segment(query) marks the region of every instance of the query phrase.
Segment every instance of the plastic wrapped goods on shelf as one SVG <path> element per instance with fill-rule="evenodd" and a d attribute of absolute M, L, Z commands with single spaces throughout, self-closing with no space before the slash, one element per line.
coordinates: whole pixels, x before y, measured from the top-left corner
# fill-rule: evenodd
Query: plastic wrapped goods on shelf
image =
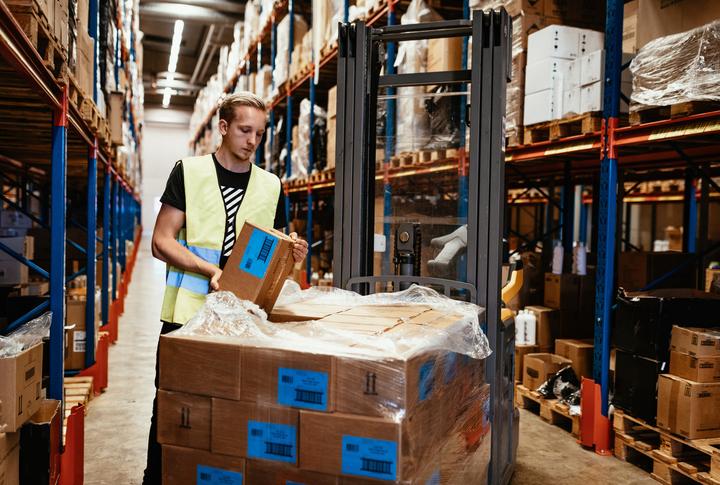
<path fill-rule="evenodd" d="M 633 89 L 631 99 L 631 111 L 636 111 L 648 106 L 666 106 L 689 102 L 704 101 L 720 102 L 720 91 L 718 91 L 718 79 L 720 75 L 720 21 L 715 21 L 704 26 L 685 32 L 655 39 L 644 46 L 632 61 L 630 68 L 633 75 Z"/>

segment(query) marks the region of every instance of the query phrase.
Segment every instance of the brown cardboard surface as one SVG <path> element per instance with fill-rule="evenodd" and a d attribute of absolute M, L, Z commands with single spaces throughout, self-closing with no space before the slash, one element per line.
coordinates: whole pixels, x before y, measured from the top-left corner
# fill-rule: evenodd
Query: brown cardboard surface
<path fill-rule="evenodd" d="M 462 37 L 445 38 L 432 39 L 428 39 L 427 72 L 448 71 L 455 71 L 461 69 L 462 49 Z"/>
<path fill-rule="evenodd" d="M 157 437 L 159 443 L 164 444 L 181 446 L 209 451 L 211 447 L 211 398 L 207 397 L 177 392 L 159 390 L 157 396 L 158 414 Z"/>
<path fill-rule="evenodd" d="M 583 377 L 588 377 L 592 378 L 593 354 L 594 345 L 592 340 L 587 339 L 583 340 L 577 339 L 558 339 L 555 343 L 555 354 L 571 360 L 573 369 L 579 380 Z"/>
<path fill-rule="evenodd" d="M 0 358 L 0 376 L 4 376 L 0 381 L 0 426 L 6 425 L 4 432 L 12 433 L 18 430 L 40 408 L 42 401 L 41 390 L 43 347 L 41 343 L 28 349 L 13 357 Z"/>
<path fill-rule="evenodd" d="M 180 391 L 201 395 L 234 399 L 241 399 L 241 361 L 242 347 L 240 341 L 221 337 L 203 336 L 176 336 L 169 334 L 160 337 L 159 352 L 160 389 Z"/>
<path fill-rule="evenodd" d="M 220 278 L 219 285 L 222 290 L 231 291 L 239 298 L 252 301 L 270 314 L 285 280 L 292 270 L 294 263 L 292 252 L 293 242 L 291 238 L 283 233 L 274 229 L 261 228 L 247 221 L 243 226 Z M 252 239 L 254 233 L 256 237 Z"/>
<path fill-rule="evenodd" d="M 215 454 L 205 451 L 167 445 L 163 445 L 162 450 L 163 454 L 162 465 L 163 483 L 177 485 L 196 485 L 199 473 L 207 473 L 206 483 L 250 483 L 241 480 L 237 475 L 232 476 L 237 481 L 229 482 L 219 482 L 217 476 L 213 476 L 217 469 L 227 472 L 245 475 L 245 459 L 226 455 Z"/>
<path fill-rule="evenodd" d="M 322 396 L 316 395 L 312 396 L 322 400 L 326 413 L 334 410 L 335 403 L 334 380 L 334 358 L 328 355 L 321 355 L 285 350 L 248 347 L 243 351 L 242 367 L 249 370 L 242 374 L 242 394 L 241 399 L 247 401 L 283 405 L 279 392 L 280 369 L 290 369 L 294 371 L 318 373 L 327 377 L 327 391 Z M 302 385 L 299 379 L 296 384 L 301 391 Z"/>
<path fill-rule="evenodd" d="M 328 97 L 327 118 L 330 119 L 335 118 L 337 114 L 337 86 L 334 86 L 328 90 Z"/>
<path fill-rule="evenodd" d="M 444 381 L 445 366 L 451 364 L 445 353 L 433 352 L 420 355 L 405 361 L 396 359 L 380 360 L 359 359 L 342 357 L 336 358 L 335 384 L 336 388 L 336 410 L 340 412 L 370 416 L 392 416 L 403 411 L 410 412 L 417 406 L 437 395 L 441 395 L 447 392 Z"/>
<path fill-rule="evenodd" d="M 579 299 L 580 287 L 580 279 L 578 275 L 568 274 L 557 275 L 552 273 L 545 273 L 544 306 L 556 309 L 571 310 L 577 309 Z"/>
<path fill-rule="evenodd" d="M 710 292 L 714 278 L 720 278 L 720 269 L 706 269 L 705 272 L 706 277 L 705 280 L 705 291 Z"/>
<path fill-rule="evenodd" d="M 413 318 L 431 309 L 429 305 L 416 304 L 411 305 L 359 305 L 343 312 L 342 315 L 354 316 L 375 317 Z M 438 317 L 437 312 L 434 315 Z"/>
<path fill-rule="evenodd" d="M 66 326 L 74 328 L 67 330 L 67 341 L 66 339 L 67 350 L 65 358 L 65 368 L 69 370 L 84 369 L 85 365 L 86 333 L 86 299 L 66 299 Z M 97 343 L 99 339 L 100 315 L 100 292 L 96 292 L 95 301 L 95 349 L 97 349 Z"/>
<path fill-rule="evenodd" d="M 539 353 L 539 346 L 535 345 L 528 345 L 516 344 L 515 349 L 515 370 L 514 374 L 516 383 L 522 381 L 524 357 L 528 354 Z"/>
<path fill-rule="evenodd" d="M 707 357 L 720 356 L 720 328 L 702 328 L 682 327 L 675 325 L 672 329 L 670 348 L 674 351 L 687 354 L 698 357 Z"/>
<path fill-rule="evenodd" d="M 327 142 L 326 151 L 327 163 L 326 168 L 331 169 L 335 168 L 336 164 L 336 147 L 337 125 L 337 117 L 328 118 L 327 127 Z"/>
<path fill-rule="evenodd" d="M 679 377 L 696 382 L 720 382 L 720 355 L 711 357 L 697 357 L 675 351 L 671 351 L 670 362 L 670 373 Z"/>
<path fill-rule="evenodd" d="M 5 485 L 20 485 L 19 472 L 20 446 L 15 446 L 7 455 L 4 459 L 0 459 L 0 484 Z"/>
<path fill-rule="evenodd" d="M 338 478 L 334 476 L 302 470 L 293 466 L 270 461 L 248 459 L 246 463 L 246 484 L 252 484 L 275 485 L 286 485 L 290 483 L 295 483 L 307 485 L 338 485 Z"/>
<path fill-rule="evenodd" d="M 19 444 L 20 433 L 0 433 L 0 462 Z"/>
<path fill-rule="evenodd" d="M 217 453 L 251 458 L 248 452 L 248 424 L 251 420 L 257 422 L 288 425 L 294 426 L 297 432 L 299 425 L 298 411 L 290 408 L 249 402 L 235 401 L 213 398 L 212 403 L 212 438 L 211 449 L 213 453 Z M 299 450 L 295 449 L 291 453 L 297 458 Z M 300 440 L 296 437 L 296 443 Z"/>
<path fill-rule="evenodd" d="M 551 376 L 567 365 L 573 364 L 569 359 L 553 354 L 541 353 L 536 354 L 527 354 L 524 358 L 523 385 L 531 390 L 535 390 L 547 380 Z"/>
<path fill-rule="evenodd" d="M 657 278 L 662 276 L 689 260 L 693 256 L 686 253 L 669 251 L 665 252 L 645 252 L 634 251 L 630 252 L 621 252 L 618 259 L 618 286 L 628 290 L 638 290 Z M 683 269 L 676 272 L 662 282 L 661 288 L 682 288 L 694 286 L 696 268 L 694 264 L 690 264 Z"/>
<path fill-rule="evenodd" d="M 657 426 L 690 439 L 699 439 L 712 438 L 720 436 L 720 383 L 699 383 L 687 380 L 673 375 L 665 374 L 659 376 L 658 383 L 658 397 Z"/>
<path fill-rule="evenodd" d="M 537 323 L 536 336 L 536 343 L 541 348 L 552 348 L 556 338 L 560 336 L 561 322 L 561 316 L 559 311 L 554 309 L 542 306 L 528 306 L 524 309 L 531 311 L 535 314 Z"/>
<path fill-rule="evenodd" d="M 279 323 L 288 322 L 307 321 L 320 319 L 348 309 L 348 306 L 338 305 L 333 305 L 313 303 L 311 300 L 307 302 L 297 303 L 289 305 L 275 306 L 272 311 L 268 319 L 272 322 Z"/>

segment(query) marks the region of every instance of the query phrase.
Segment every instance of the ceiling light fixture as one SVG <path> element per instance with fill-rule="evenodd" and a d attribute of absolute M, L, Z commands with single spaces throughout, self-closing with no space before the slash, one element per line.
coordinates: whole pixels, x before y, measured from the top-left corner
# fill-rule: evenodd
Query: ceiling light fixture
<path fill-rule="evenodd" d="M 184 25 L 183 20 L 176 20 L 174 26 L 174 30 L 168 66 L 168 75 L 167 79 L 171 82 L 174 78 L 176 70 Z M 169 105 L 171 96 L 175 92 L 167 86 L 164 91 L 162 107 L 167 108 Z"/>

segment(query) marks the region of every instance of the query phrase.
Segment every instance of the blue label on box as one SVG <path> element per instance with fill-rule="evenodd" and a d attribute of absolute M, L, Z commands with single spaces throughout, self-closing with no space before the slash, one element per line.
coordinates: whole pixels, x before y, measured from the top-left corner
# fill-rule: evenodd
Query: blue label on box
<path fill-rule="evenodd" d="M 343 435 L 341 456 L 342 462 L 342 474 L 355 475 L 385 480 L 395 480 L 397 475 L 397 443 L 393 441 L 380 440 L 347 435 Z"/>
<path fill-rule="evenodd" d="M 283 405 L 322 411 L 326 411 L 328 406 L 328 374 L 323 372 L 285 368 L 278 368 L 278 403 Z"/>
<path fill-rule="evenodd" d="M 439 485 L 441 484 L 440 477 L 440 471 L 436 470 L 433 474 L 425 483 L 425 485 Z"/>
<path fill-rule="evenodd" d="M 449 352 L 446 357 L 445 362 L 444 383 L 447 385 L 455 379 L 458 364 L 457 359 L 457 353 L 453 352 Z"/>
<path fill-rule="evenodd" d="M 260 279 L 264 278 L 273 255 L 278 243 L 278 238 L 258 229 L 253 229 L 239 266 L 240 269 Z"/>
<path fill-rule="evenodd" d="M 419 394 L 419 400 L 423 401 L 429 397 L 432 393 L 434 385 L 434 374 L 435 360 L 430 360 L 424 363 L 423 363 L 419 371 L 419 378 L 418 382 Z"/>
<path fill-rule="evenodd" d="M 297 459 L 297 431 L 296 426 L 256 421 L 250 420 L 248 423 L 248 457 L 279 461 L 291 463 L 296 463 Z"/>
<path fill-rule="evenodd" d="M 243 485 L 243 477 L 242 473 L 201 465 L 197 465 L 196 485 Z"/>
<path fill-rule="evenodd" d="M 299 482 L 292 481 L 290 480 L 286 480 L 285 485 L 306 485 L 306 484 Z"/>

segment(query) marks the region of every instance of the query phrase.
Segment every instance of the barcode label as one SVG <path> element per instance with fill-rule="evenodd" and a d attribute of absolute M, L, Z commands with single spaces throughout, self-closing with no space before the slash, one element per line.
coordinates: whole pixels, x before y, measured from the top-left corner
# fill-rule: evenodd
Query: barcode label
<path fill-rule="evenodd" d="M 386 480 L 395 480 L 397 476 L 397 442 L 391 441 L 374 439 L 349 435 L 342 435 L 342 474 L 354 475 Z"/>
<path fill-rule="evenodd" d="M 239 268 L 259 279 L 263 279 L 272 260 L 274 252 L 278 245 L 278 239 L 259 229 L 253 229 L 242 257 Z"/>
<path fill-rule="evenodd" d="M 326 411 L 328 408 L 328 373 L 324 372 L 286 368 L 278 368 L 278 403 L 283 405 L 320 411 Z"/>
<path fill-rule="evenodd" d="M 196 485 L 243 485 L 243 476 L 241 472 L 239 472 L 202 465 L 198 464 L 196 472 Z"/>
<path fill-rule="evenodd" d="M 295 464 L 297 460 L 297 430 L 296 426 L 286 424 L 282 424 L 249 420 L 248 423 L 248 440 L 247 445 L 248 453 L 248 457 L 262 459 L 280 461 Z"/>

